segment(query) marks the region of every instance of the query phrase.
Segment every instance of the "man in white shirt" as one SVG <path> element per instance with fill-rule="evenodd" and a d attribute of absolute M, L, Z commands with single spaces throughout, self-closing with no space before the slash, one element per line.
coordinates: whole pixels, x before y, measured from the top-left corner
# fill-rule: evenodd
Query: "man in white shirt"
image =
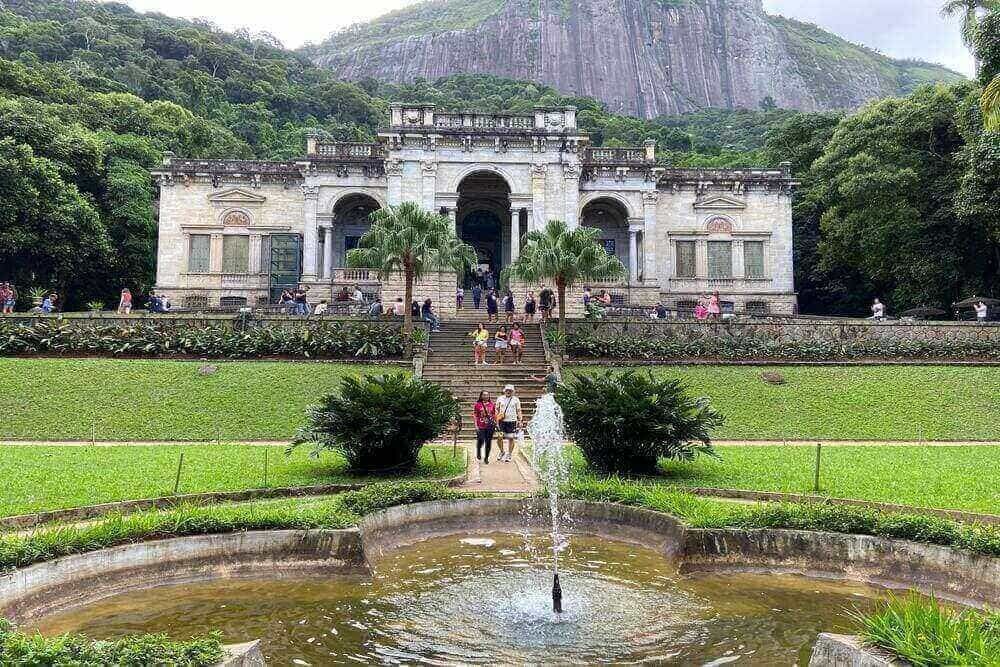
<path fill-rule="evenodd" d="M 989 307 L 983 302 L 981 301 L 973 306 L 976 313 L 977 321 L 980 323 L 985 323 L 987 319 L 988 315 Z"/>
<path fill-rule="evenodd" d="M 514 395 L 515 389 L 513 385 L 509 384 L 504 387 L 503 395 L 496 402 L 496 415 L 495 420 L 499 426 L 502 439 L 502 451 L 499 461 L 504 462 L 510 462 L 514 449 L 514 442 L 523 419 L 520 399 Z"/>
<path fill-rule="evenodd" d="M 885 307 L 878 298 L 875 298 L 873 304 L 871 308 L 873 315 L 873 319 L 876 321 L 880 321 L 884 319 L 885 313 Z"/>

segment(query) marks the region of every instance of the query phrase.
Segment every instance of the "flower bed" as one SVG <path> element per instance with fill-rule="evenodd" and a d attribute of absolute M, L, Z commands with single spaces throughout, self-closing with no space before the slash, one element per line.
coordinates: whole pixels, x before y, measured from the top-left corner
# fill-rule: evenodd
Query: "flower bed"
<path fill-rule="evenodd" d="M 26 322 L 5 322 L 0 319 L 0 356 L 43 354 L 161 357 L 241 358 L 282 357 L 319 358 L 398 358 L 404 353 L 406 338 L 397 325 L 350 321 L 304 322 L 295 326 L 252 326 L 242 330 L 223 324 L 196 325 L 173 321 L 161 323 L 149 322 L 105 323 L 80 321 L 41 320 Z"/>

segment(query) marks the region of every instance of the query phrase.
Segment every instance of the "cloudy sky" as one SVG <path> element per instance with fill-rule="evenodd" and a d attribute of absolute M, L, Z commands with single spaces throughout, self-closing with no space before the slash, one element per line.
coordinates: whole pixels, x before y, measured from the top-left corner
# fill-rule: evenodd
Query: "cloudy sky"
<path fill-rule="evenodd" d="M 910 57 L 938 62 L 966 74 L 972 74 L 972 62 L 960 39 L 957 21 L 942 19 L 937 11 L 944 0 L 763 0 L 768 11 L 815 23 L 853 41 L 862 43 L 895 57 Z M 297 47 L 308 41 L 320 41 L 331 31 L 410 4 L 417 0 L 368 0 L 361 2 L 350 0 L 284 0 L 280 3 L 224 0 L 125 0 L 133 7 L 142 11 L 156 11 L 175 16 L 206 18 L 226 29 L 245 27 L 253 31 L 267 31 L 277 36 L 287 47 Z"/>

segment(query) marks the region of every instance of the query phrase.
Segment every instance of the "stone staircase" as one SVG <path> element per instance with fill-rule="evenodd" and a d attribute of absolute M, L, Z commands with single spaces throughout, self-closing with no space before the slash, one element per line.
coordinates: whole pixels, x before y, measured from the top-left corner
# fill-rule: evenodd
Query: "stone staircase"
<path fill-rule="evenodd" d="M 531 380 L 531 376 L 543 377 L 547 374 L 540 324 L 522 324 L 526 340 L 522 363 L 516 366 L 509 360 L 498 366 L 493 364 L 492 336 L 499 325 L 495 324 L 486 325 L 491 335 L 491 344 L 487 356 L 490 366 L 474 366 L 472 339 L 469 335 L 481 320 L 485 323 L 485 312 L 462 308 L 456 317 L 442 322 L 441 331 L 430 334 L 427 359 L 423 369 L 423 377 L 444 386 L 461 401 L 464 433 L 474 432 L 473 407 L 481 390 L 486 390 L 495 398 L 501 394 L 504 385 L 513 383 L 522 402 L 522 411 L 527 421 L 534 413 L 535 402 L 543 393 L 544 383 Z"/>

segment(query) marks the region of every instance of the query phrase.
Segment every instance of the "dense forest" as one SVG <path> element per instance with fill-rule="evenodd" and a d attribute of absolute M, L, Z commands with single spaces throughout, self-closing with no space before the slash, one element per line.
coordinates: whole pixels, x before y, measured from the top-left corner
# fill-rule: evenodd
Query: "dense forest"
<path fill-rule="evenodd" d="M 895 308 L 945 304 L 968 292 L 996 292 L 1000 245 L 1000 136 L 983 131 L 976 82 L 921 88 L 907 98 L 879 101 L 852 115 L 797 113 L 764 104 L 759 110 L 713 110 L 647 121 L 611 114 L 593 99 L 567 96 L 535 83 L 467 75 L 401 85 L 340 81 L 266 34 L 226 33 L 208 24 L 138 13 L 121 4 L 62 0 L 16 0 L 0 6 L 0 280 L 59 290 L 73 308 L 95 299 L 110 303 L 123 285 L 143 291 L 152 286 L 155 257 L 155 190 L 147 173 L 166 150 L 188 157 L 292 158 L 302 154 L 307 131 L 318 130 L 338 139 L 371 140 L 386 117 L 389 101 L 432 102 L 444 107 L 518 111 L 542 104 L 578 106 L 580 123 L 600 145 L 629 145 L 656 138 L 661 162 L 682 166 L 754 166 L 792 160 L 802 184 L 795 209 L 797 276 L 804 311 L 813 312 L 860 312 L 872 294 L 880 294 Z M 985 81 L 1000 69 L 1000 16 L 984 18 L 976 45 Z"/>

